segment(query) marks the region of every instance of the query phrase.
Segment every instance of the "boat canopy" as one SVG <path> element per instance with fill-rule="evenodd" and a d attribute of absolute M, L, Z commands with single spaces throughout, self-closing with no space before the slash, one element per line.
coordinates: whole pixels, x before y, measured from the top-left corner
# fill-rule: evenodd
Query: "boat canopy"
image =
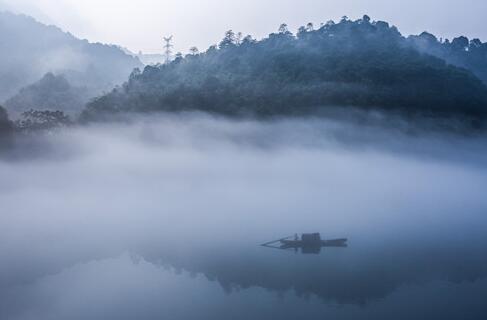
<path fill-rule="evenodd" d="M 303 234 L 302 237 L 302 241 L 304 245 L 321 245 L 321 241 L 322 241 L 320 233 L 313 233 L 311 234 Z"/>

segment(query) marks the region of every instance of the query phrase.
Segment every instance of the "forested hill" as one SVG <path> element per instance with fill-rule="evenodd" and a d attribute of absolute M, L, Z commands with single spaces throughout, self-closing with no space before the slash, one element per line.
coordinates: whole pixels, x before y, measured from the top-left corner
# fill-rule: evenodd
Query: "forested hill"
<path fill-rule="evenodd" d="M 89 104 L 83 115 L 86 120 L 119 111 L 172 111 L 199 110 L 231 115 L 250 114 L 259 116 L 305 114 L 318 112 L 328 106 L 351 106 L 401 110 L 406 112 L 461 113 L 477 116 L 487 114 L 487 88 L 471 71 L 448 64 L 445 60 L 420 51 L 411 39 L 404 38 L 397 29 L 382 21 L 373 22 L 367 16 L 354 22 L 344 18 L 339 23 L 329 22 L 316 29 L 310 24 L 294 35 L 282 24 L 279 31 L 260 41 L 253 40 L 250 36 L 243 38 L 229 30 L 219 45 L 211 47 L 204 53 L 177 57 L 171 64 L 146 67 L 143 72 L 134 72 L 126 84 Z"/>
<path fill-rule="evenodd" d="M 91 97 L 92 97 L 86 87 L 73 87 L 63 75 L 55 75 L 51 73 L 47 73 L 41 80 L 20 90 L 18 94 L 7 100 L 4 105 L 7 109 L 11 118 L 18 119 L 21 114 L 32 109 L 36 110 L 53 111 L 61 111 L 71 116 L 75 116 L 79 114 Z"/>
<path fill-rule="evenodd" d="M 16 94 L 22 88 L 32 84 L 42 78 L 46 73 L 51 72 L 64 75 L 72 85 L 83 87 L 87 86 L 91 93 L 99 94 L 105 90 L 111 90 L 115 85 L 124 83 L 134 68 L 142 66 L 141 62 L 136 58 L 125 53 L 116 46 L 91 43 L 85 40 L 81 40 L 70 34 L 65 32 L 54 26 L 47 26 L 25 15 L 18 15 L 7 12 L 0 12 L 0 103 Z"/>

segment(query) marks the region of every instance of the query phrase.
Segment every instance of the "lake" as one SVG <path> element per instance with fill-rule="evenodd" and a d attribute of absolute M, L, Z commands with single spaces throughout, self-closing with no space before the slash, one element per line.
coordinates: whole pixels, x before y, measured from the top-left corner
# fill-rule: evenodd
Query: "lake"
<path fill-rule="evenodd" d="M 485 136 L 408 130 L 321 119 L 300 119 L 263 122 L 229 120 L 194 114 L 142 118 L 132 122 L 73 128 L 31 138 L 22 138 L 0 159 L 0 319 L 399 319 L 487 319 L 487 271 L 487 140 Z M 320 232 L 325 239 L 349 238 L 348 248 L 323 248 L 319 254 L 305 254 L 291 250 L 277 250 L 259 246 L 264 242 L 305 232 Z"/>

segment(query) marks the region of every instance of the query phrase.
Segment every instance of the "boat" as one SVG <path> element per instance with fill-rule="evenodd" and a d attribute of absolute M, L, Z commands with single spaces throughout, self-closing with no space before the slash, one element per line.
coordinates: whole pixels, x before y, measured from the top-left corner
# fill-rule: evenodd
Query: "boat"
<path fill-rule="evenodd" d="M 346 247 L 347 245 L 348 239 L 335 239 L 331 240 L 321 240 L 321 242 L 317 244 L 322 247 Z M 291 248 L 298 247 L 298 248 L 302 247 L 307 246 L 309 245 L 300 240 L 282 240 L 280 241 L 282 245 Z"/>
<path fill-rule="evenodd" d="M 273 241 L 263 244 L 262 246 L 270 248 L 280 249 L 282 250 L 293 249 L 297 252 L 300 248 L 303 253 L 320 253 L 322 248 L 327 247 L 348 247 L 348 239 L 345 238 L 328 240 L 322 240 L 320 233 L 312 233 L 310 234 L 302 234 L 300 238 L 297 234 L 293 236 L 288 237 Z M 280 244 L 277 247 L 276 244 Z"/>

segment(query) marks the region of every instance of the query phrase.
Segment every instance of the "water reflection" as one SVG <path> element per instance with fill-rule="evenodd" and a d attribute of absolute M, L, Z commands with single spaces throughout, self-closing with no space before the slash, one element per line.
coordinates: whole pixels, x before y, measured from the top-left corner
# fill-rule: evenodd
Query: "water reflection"
<path fill-rule="evenodd" d="M 425 301 L 431 301 L 444 294 L 446 299 L 428 316 L 455 319 L 458 310 L 473 312 L 469 319 L 481 319 L 486 313 L 479 295 L 487 293 L 487 236 L 480 234 L 470 234 L 460 238 L 450 233 L 436 233 L 434 237 L 416 235 L 411 241 L 402 241 L 395 238 L 382 238 L 376 241 L 355 234 L 353 244 L 345 250 L 341 248 L 324 248 L 320 255 L 297 255 L 279 250 L 269 250 L 239 238 L 225 246 L 219 241 L 174 240 L 142 242 L 131 248 L 130 256 L 111 248 L 102 255 L 92 248 L 91 256 L 77 256 L 78 260 L 62 262 L 57 256 L 62 252 L 43 252 L 44 258 L 43 265 L 32 265 L 29 269 L 44 273 L 22 278 L 23 269 L 14 270 L 21 280 L 0 284 L 0 319 L 25 319 L 26 310 L 43 318 L 53 319 L 52 314 L 59 313 L 70 319 L 130 319 L 129 315 L 143 319 L 155 319 L 167 314 L 167 308 L 174 311 L 172 319 L 198 319 L 205 318 L 223 319 L 230 316 L 245 319 L 245 308 L 252 307 L 249 311 L 255 319 L 265 319 L 269 316 L 279 315 L 284 319 L 291 319 L 300 313 L 279 305 L 279 300 L 298 308 L 312 318 L 327 314 L 348 320 L 376 312 L 374 319 L 387 319 L 410 307 L 410 303 L 422 304 L 407 296 L 408 303 L 397 304 L 396 299 L 406 294 L 421 295 Z M 229 314 L 217 308 L 228 303 L 234 308 Z M 80 309 L 87 303 L 93 304 L 95 311 Z M 198 302 L 188 310 L 188 296 Z M 261 310 L 268 305 L 278 308 L 266 313 Z M 68 255 L 69 247 L 64 247 L 62 254 Z M 420 314 L 407 314 L 421 320 Z M 213 306 L 209 310 L 203 299 Z M 341 304 L 340 310 L 331 306 Z M 301 301 L 309 301 L 303 306 Z"/>
<path fill-rule="evenodd" d="M 166 119 L 161 122 L 97 127 L 66 132 L 49 138 L 48 148 L 59 150 L 54 158 L 0 162 L 0 320 L 37 319 L 283 319 L 485 319 L 487 312 L 484 300 L 487 295 L 487 215 L 487 176 L 485 143 L 469 140 L 438 144 L 436 140 L 416 140 L 411 137 L 383 134 L 370 136 L 389 137 L 388 144 L 396 146 L 399 139 L 411 152 L 385 152 L 380 148 L 371 150 L 344 148 L 327 138 L 327 125 L 313 122 L 264 124 L 252 123 L 230 123 L 205 119 L 188 122 Z M 320 254 L 293 254 L 285 250 L 273 250 L 257 245 L 267 240 L 276 239 L 297 230 L 305 232 L 321 230 L 325 239 L 350 237 L 349 248 L 320 247 Z M 274 147 L 254 147 L 253 140 L 266 142 Z M 429 150 L 438 156 L 425 158 L 421 150 Z M 293 142 L 272 143 L 285 137 Z"/>
<path fill-rule="evenodd" d="M 145 260 L 157 265 L 165 266 L 195 274 L 204 274 L 209 280 L 218 282 L 227 292 L 255 287 L 260 287 L 282 294 L 291 290 L 299 297 L 317 296 L 325 302 L 337 302 L 341 304 L 352 304 L 363 305 L 386 297 L 405 285 L 422 285 L 437 281 L 445 281 L 453 283 L 474 282 L 487 277 L 487 246 L 483 244 L 452 244 L 446 248 L 433 243 L 428 243 L 418 239 L 419 243 L 395 243 L 382 247 L 366 247 L 358 245 L 345 251 L 335 248 L 327 248 L 318 256 L 297 256 L 275 251 L 259 250 L 247 248 L 221 249 L 195 253 L 191 256 L 171 253 L 163 249 L 147 251 L 141 255 Z"/>

